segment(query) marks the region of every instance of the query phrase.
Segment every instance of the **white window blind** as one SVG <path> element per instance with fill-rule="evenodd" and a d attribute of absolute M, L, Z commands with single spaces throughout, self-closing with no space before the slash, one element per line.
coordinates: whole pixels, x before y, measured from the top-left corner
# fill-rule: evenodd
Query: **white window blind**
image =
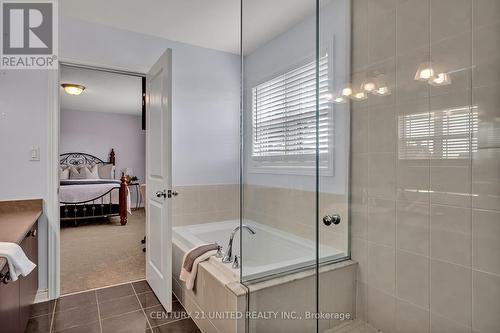
<path fill-rule="evenodd" d="M 477 107 L 463 107 L 422 113 L 403 115 L 399 117 L 399 159 L 424 159 L 428 158 L 441 159 L 450 159 L 469 158 L 471 151 L 476 153 L 478 146 L 477 139 L 473 133 L 477 132 L 478 122 L 478 118 Z"/>
<path fill-rule="evenodd" d="M 278 76 L 257 86 L 252 89 L 253 125 L 252 159 L 261 165 L 280 166 L 292 165 L 303 166 L 308 162 L 315 163 L 316 149 L 316 61 L 307 64 Z M 329 111 L 330 100 L 323 97 L 329 92 L 329 82 L 328 55 L 324 55 L 319 61 L 319 145 L 320 160 L 327 161 L 326 156 L 331 153 L 333 136 L 332 115 Z"/>

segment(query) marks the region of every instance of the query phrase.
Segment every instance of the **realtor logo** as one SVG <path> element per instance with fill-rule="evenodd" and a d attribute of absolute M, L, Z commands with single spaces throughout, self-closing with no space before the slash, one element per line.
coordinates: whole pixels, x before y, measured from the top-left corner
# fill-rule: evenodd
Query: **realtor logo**
<path fill-rule="evenodd" d="M 43 0 L 22 1 L 0 0 L 1 6 L 1 39 L 1 55 L 0 68 L 5 69 L 57 69 L 57 5 L 56 1 Z"/>

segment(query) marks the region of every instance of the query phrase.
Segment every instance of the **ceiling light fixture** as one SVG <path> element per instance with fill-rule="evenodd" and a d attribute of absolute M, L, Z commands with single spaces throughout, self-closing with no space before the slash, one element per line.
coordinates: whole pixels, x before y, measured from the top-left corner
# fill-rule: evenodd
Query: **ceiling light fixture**
<path fill-rule="evenodd" d="M 82 85 L 75 84 L 69 83 L 62 83 L 61 86 L 67 94 L 74 95 L 79 95 L 84 91 L 86 87 Z"/>

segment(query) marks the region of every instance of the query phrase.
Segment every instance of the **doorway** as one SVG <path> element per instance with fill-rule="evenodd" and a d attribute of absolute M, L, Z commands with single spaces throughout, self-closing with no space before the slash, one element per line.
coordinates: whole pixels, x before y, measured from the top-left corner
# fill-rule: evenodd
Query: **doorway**
<path fill-rule="evenodd" d="M 172 226 L 171 196 L 160 194 L 172 193 L 171 160 L 172 84 L 172 49 L 166 49 L 146 74 L 128 71 L 121 68 L 109 69 L 93 65 L 62 63 L 61 66 L 65 66 L 96 70 L 104 72 L 129 75 L 141 78 L 141 105 L 142 111 L 141 128 L 145 128 L 145 186 L 139 188 L 145 208 L 145 235 L 138 241 L 145 245 L 140 251 L 146 251 L 145 259 L 145 278 L 163 308 L 170 312 L 172 308 L 172 257 L 171 248 Z M 51 135 L 49 147 L 50 164 L 49 181 L 49 196 L 46 213 L 49 221 L 48 248 L 48 260 L 49 270 L 48 283 L 49 287 L 47 291 L 49 299 L 61 297 L 61 225 L 62 213 L 67 213 L 61 208 L 60 195 L 60 176 L 61 158 L 59 148 L 60 139 L 59 126 L 61 116 L 60 99 L 61 79 L 59 70 L 52 73 L 49 77 L 49 106 L 52 112 L 49 118 L 49 126 Z M 122 226 L 127 224 L 132 204 L 128 192 L 127 180 L 134 181 L 126 178 L 125 169 L 120 177 L 120 185 L 117 190 L 118 194 L 104 193 L 108 201 L 99 205 L 108 210 L 108 217 L 118 216 Z M 90 159 L 97 159 L 97 165 L 104 164 L 108 167 L 116 163 L 116 152 L 112 148 L 107 159 L 103 160 L 90 154 Z M 79 208 L 75 214 L 89 214 L 95 210 L 89 205 Z M 107 170 L 116 177 L 116 164 L 114 169 Z M 115 133 L 111 129 L 109 135 Z M 96 171 L 88 169 L 91 173 Z"/>
<path fill-rule="evenodd" d="M 63 63 L 60 72 L 60 85 L 59 193 L 60 233 L 60 294 L 72 293 L 145 279 L 145 222 L 144 203 L 146 146 L 145 141 L 145 93 L 144 76 L 98 68 L 88 68 Z"/>

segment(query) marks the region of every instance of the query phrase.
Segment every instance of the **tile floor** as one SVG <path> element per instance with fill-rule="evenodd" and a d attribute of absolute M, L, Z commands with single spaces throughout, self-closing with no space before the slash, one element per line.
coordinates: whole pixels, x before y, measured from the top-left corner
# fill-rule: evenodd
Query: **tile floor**
<path fill-rule="evenodd" d="M 174 298 L 172 313 L 167 314 L 145 280 L 62 297 L 56 300 L 33 305 L 31 316 L 25 333 L 57 332 L 66 333 L 105 333 L 109 332 L 116 333 L 126 332 L 135 333 L 143 332 L 152 333 L 194 333 L 200 331 L 184 310 L 181 304 Z"/>

